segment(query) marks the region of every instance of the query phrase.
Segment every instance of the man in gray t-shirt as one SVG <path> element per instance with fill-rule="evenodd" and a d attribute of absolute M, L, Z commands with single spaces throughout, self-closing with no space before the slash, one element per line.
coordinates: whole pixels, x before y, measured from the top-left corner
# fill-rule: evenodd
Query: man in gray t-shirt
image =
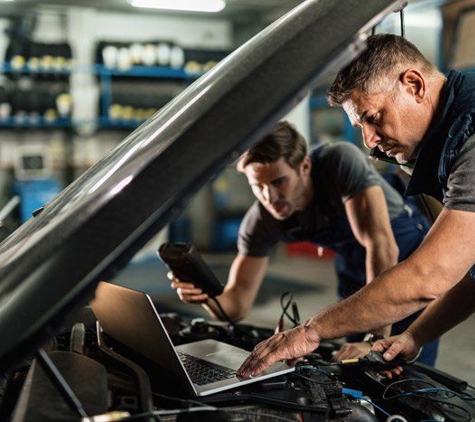
<path fill-rule="evenodd" d="M 357 240 L 347 215 L 346 202 L 361 192 L 375 185 L 381 188 L 399 252 L 399 260 L 404 259 L 419 245 L 428 229 L 428 222 L 422 217 L 417 209 L 409 209 L 398 192 L 386 182 L 368 161 L 361 151 L 348 142 L 321 145 L 309 153 L 311 168 L 309 176 L 313 192 L 306 206 L 284 219 L 275 218 L 266 208 L 260 200 L 256 201 L 245 215 L 239 231 L 238 250 L 242 256 L 267 257 L 273 246 L 279 242 L 289 243 L 303 241 L 309 241 L 319 246 L 333 249 L 337 252 L 336 269 L 339 282 L 338 291 L 340 297 L 345 298 L 354 293 L 366 284 L 366 247 Z"/>
<path fill-rule="evenodd" d="M 410 255 L 422 241 L 430 225 L 416 208 L 407 207 L 399 193 L 386 182 L 355 146 L 345 142 L 328 145 L 321 145 L 308 154 L 305 139 L 287 122 L 280 122 L 274 130 L 259 143 L 244 153 L 238 163 L 238 170 L 245 174 L 257 200 L 251 207 L 244 218 L 239 231 L 238 254 L 232 265 L 225 291 L 218 299 L 226 314 L 235 321 L 243 318 L 252 306 L 265 274 L 271 249 L 277 242 L 288 242 L 309 241 L 317 245 L 334 249 L 337 253 L 335 262 L 338 279 L 338 292 L 341 298 L 346 298 L 360 289 L 380 273 Z M 172 287 L 176 288 L 181 299 L 185 301 L 202 303 L 211 315 L 219 317 L 220 313 L 204 294 L 192 284 L 173 282 Z M 369 351 L 369 345 L 361 343 L 363 335 L 349 339 L 353 342 L 344 346 L 336 358 L 342 359 L 364 355 Z M 425 348 L 419 360 L 430 365 L 434 365 L 437 349 L 437 341 Z M 401 333 L 415 317 L 412 317 L 393 326 L 393 333 Z M 370 332 L 377 335 L 390 335 L 391 326 Z"/>

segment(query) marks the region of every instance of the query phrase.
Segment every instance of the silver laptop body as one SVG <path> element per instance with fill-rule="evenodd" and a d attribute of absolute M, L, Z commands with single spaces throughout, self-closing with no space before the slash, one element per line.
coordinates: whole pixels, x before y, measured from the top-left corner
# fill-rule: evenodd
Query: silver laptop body
<path fill-rule="evenodd" d="M 101 327 L 106 333 L 126 346 L 144 356 L 156 364 L 164 368 L 175 376 L 175 381 L 197 396 L 204 396 L 291 372 L 295 369 L 281 362 L 273 365 L 260 375 L 254 378 L 247 379 L 239 378 L 234 375 L 230 378 L 215 382 L 200 385 L 193 383 L 178 354 L 180 352 L 202 359 L 208 362 L 229 368 L 235 372 L 250 353 L 231 345 L 211 339 L 198 341 L 175 347 L 170 338 L 150 296 L 145 293 L 105 282 L 100 282 L 96 290 L 95 299 L 89 303 Z"/>

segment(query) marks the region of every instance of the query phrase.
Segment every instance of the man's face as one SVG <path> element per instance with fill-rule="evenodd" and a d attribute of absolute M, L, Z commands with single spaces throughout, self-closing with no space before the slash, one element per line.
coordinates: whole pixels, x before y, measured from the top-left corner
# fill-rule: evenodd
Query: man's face
<path fill-rule="evenodd" d="M 416 156 L 420 142 L 428 128 L 431 116 L 429 109 L 414 92 L 413 87 L 407 86 L 398 81 L 391 94 L 387 93 L 368 94 L 357 90 L 353 91 L 348 100 L 342 104 L 353 126 L 362 128 L 364 144 L 369 148 L 377 147 L 390 157 L 395 157 L 399 163 L 405 163 Z"/>
<path fill-rule="evenodd" d="M 244 172 L 255 196 L 274 218 L 280 220 L 284 220 L 293 214 L 296 210 L 303 209 L 308 202 L 310 163 L 308 155 L 301 164 L 298 171 L 290 167 L 283 157 L 275 162 L 266 164 L 260 163 L 250 163 L 245 167 Z"/>

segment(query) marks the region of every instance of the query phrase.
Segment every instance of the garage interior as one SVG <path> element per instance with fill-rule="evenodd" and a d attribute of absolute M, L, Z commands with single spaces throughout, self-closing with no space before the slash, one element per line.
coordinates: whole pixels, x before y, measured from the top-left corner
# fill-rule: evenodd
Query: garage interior
<path fill-rule="evenodd" d="M 299 4 L 299 0 L 228 0 L 225 9 L 215 13 L 175 11 L 135 8 L 125 0 L 36 0 L 0 1 L 0 54 L 2 58 L 0 82 L 0 237 L 4 238 L 108 152 L 215 64 L 275 20 Z M 196 317 L 206 316 L 200 307 L 181 303 L 169 285 L 165 269 L 156 256 L 157 247 L 165 241 L 193 241 L 224 283 L 236 246 L 237 231 L 241 220 L 254 198 L 245 178 L 230 166 L 207 183 L 193 199 L 186 210 L 141 251 L 118 277 L 117 283 L 149 292 L 167 312 L 177 312 Z M 280 295 L 286 291 L 293 292 L 302 320 L 336 300 L 336 277 L 334 272 L 332 250 L 322 251 L 310 244 L 280 245 L 273 252 L 267 277 L 256 305 L 245 322 L 273 326 L 280 311 Z M 443 70 L 451 69 L 470 70 L 475 66 L 475 47 L 470 41 L 474 38 L 475 0 L 413 0 L 405 10 L 405 34 L 426 56 Z M 322 142 L 348 141 L 365 150 L 359 132 L 351 127 L 342 110 L 328 108 L 324 92 L 312 92 L 287 117 L 312 145 Z M 475 385 L 475 336 L 471 324 L 475 322 L 474 315 L 442 338 L 436 367 Z M 377 26 L 377 32 L 400 33 L 399 14 Z M 398 170 L 385 165 L 380 170 Z"/>

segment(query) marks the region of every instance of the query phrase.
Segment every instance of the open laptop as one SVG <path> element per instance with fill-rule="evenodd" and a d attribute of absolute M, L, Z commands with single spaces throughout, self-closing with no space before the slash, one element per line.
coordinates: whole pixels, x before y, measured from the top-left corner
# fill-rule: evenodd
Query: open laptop
<path fill-rule="evenodd" d="M 105 282 L 100 282 L 97 287 L 95 299 L 89 303 L 101 327 L 106 333 L 126 346 L 144 356 L 173 375 L 175 381 L 179 383 L 191 393 L 197 396 L 203 396 L 284 374 L 295 370 L 284 363 L 278 362 L 256 377 L 248 379 L 238 378 L 235 373 L 245 359 L 249 355 L 247 351 L 213 339 L 203 340 L 182 345 L 174 346 L 156 309 L 149 295 L 145 293 Z"/>

